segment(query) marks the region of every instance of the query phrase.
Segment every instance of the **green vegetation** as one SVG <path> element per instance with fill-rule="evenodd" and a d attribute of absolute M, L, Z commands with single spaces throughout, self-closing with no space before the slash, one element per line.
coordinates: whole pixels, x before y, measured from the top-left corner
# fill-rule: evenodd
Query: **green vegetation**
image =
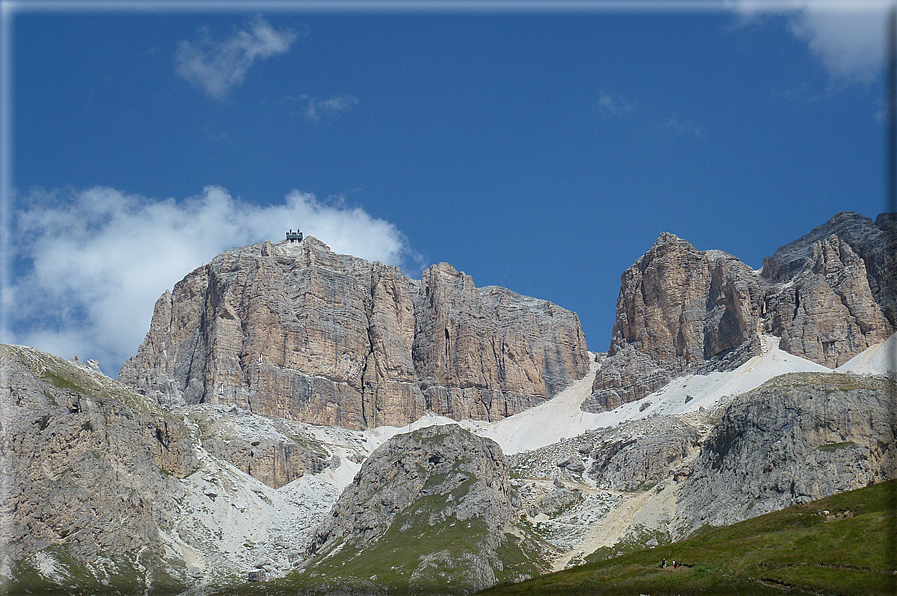
<path fill-rule="evenodd" d="M 671 537 L 668 531 L 657 529 L 649 529 L 640 524 L 635 524 L 618 543 L 611 547 L 601 547 L 586 558 L 585 563 L 600 561 L 637 551 L 643 550 L 647 544 L 653 540 L 655 544 L 661 546 L 671 544 Z"/>
<path fill-rule="evenodd" d="M 19 561 L 13 571 L 15 581 L 0 585 L 0 592 L 9 596 L 16 596 L 26 594 L 48 596 L 85 594 L 108 596 L 127 596 L 146 593 L 152 596 L 167 596 L 181 593 L 187 587 L 167 574 L 165 563 L 156 555 L 145 553 L 140 557 L 139 564 L 127 561 L 99 558 L 95 564 L 89 565 L 79 561 L 69 554 L 67 546 L 60 545 L 47 548 L 40 552 L 44 560 L 51 562 L 59 581 L 51 581 L 42 576 L 35 558 Z M 147 568 L 151 579 L 149 588 L 146 584 Z"/>
<path fill-rule="evenodd" d="M 148 412 L 158 416 L 174 418 L 154 402 L 119 383 L 99 373 L 93 373 L 59 357 L 36 349 L 9 345 L 0 345 L 0 362 L 16 357 L 27 365 L 36 378 L 60 390 L 74 392 L 86 397 L 98 400 L 111 399 L 125 405 L 135 412 Z M 60 403 L 58 391 L 44 389 L 44 394 L 53 405 Z"/>
<path fill-rule="evenodd" d="M 705 528 L 686 540 L 591 563 L 517 584 L 497 587 L 483 593 L 496 595 L 527 594 L 645 594 L 657 595 L 730 594 L 824 594 L 857 595 L 893 594 L 897 584 L 897 576 L 892 574 L 897 566 L 889 538 L 894 528 L 894 494 L 897 489 L 897 479 L 887 482 L 785 509 L 721 528 Z M 674 571 L 671 566 L 674 559 L 685 564 Z M 661 558 L 666 558 L 669 568 L 660 569 Z"/>
<path fill-rule="evenodd" d="M 819 451 L 830 452 L 838 450 L 857 446 L 856 444 L 850 441 L 834 443 L 825 444 L 817 448 Z"/>
<path fill-rule="evenodd" d="M 873 377 L 839 373 L 824 373 L 802 372 L 784 374 L 773 378 L 764 383 L 760 388 L 788 388 L 805 387 L 820 388 L 826 392 L 859 390 L 894 391 L 894 381 L 885 377 Z"/>
<path fill-rule="evenodd" d="M 299 571 L 282 578 L 262 584 L 246 584 L 235 590 L 229 589 L 227 594 L 325 594 L 338 589 L 363 594 L 441 594 L 466 593 L 474 586 L 481 584 L 484 569 L 491 566 L 499 582 L 510 582 L 539 575 L 542 571 L 536 562 L 543 556 L 544 546 L 524 531 L 520 536 L 491 534 L 487 520 L 481 517 L 460 519 L 452 510 L 467 498 L 478 479 L 471 471 L 471 462 L 463 457 L 452 461 L 451 468 L 432 473 L 418 465 L 418 473 L 428 476 L 419 497 L 393 518 L 384 534 L 378 538 L 367 541 L 360 537 L 337 540 L 329 544 Z M 370 502 L 378 502 L 378 494 L 389 486 L 385 485 L 371 496 Z"/>

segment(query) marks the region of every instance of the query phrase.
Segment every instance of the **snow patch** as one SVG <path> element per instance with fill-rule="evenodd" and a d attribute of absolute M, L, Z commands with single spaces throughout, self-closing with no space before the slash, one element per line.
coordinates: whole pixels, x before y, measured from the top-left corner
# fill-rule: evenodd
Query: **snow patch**
<path fill-rule="evenodd" d="M 773 377 L 792 372 L 833 372 L 828 368 L 778 349 L 779 338 L 772 336 L 762 336 L 762 354 L 753 357 L 734 371 L 724 372 L 713 372 L 707 375 L 689 375 L 675 379 L 659 390 L 639 400 L 625 404 L 613 410 L 595 414 L 581 411 L 580 406 L 591 393 L 592 383 L 600 365 L 593 354 L 589 373 L 549 402 L 492 424 L 475 423 L 475 432 L 496 441 L 508 455 L 537 449 L 594 429 L 610 427 L 627 421 L 641 419 L 656 415 L 681 415 L 698 411 L 716 409 L 729 398 L 756 388 Z"/>
<path fill-rule="evenodd" d="M 834 370 L 838 372 L 850 372 L 865 375 L 885 375 L 890 373 L 897 372 L 897 333 L 890 336 L 885 342 L 872 346 Z"/>
<path fill-rule="evenodd" d="M 587 375 L 544 404 L 497 422 L 465 420 L 460 422 L 430 413 L 404 426 L 382 426 L 359 431 L 271 419 L 248 412 L 230 412 L 233 435 L 248 439 L 282 440 L 290 435 L 314 438 L 336 461 L 318 474 L 307 474 L 278 489 L 272 488 L 196 446 L 202 469 L 181 481 L 185 494 L 179 499 L 181 514 L 175 526 L 163 536 L 166 546 L 166 557 L 173 554 L 187 563 L 192 575 L 206 586 L 221 584 L 262 564 L 272 579 L 288 572 L 303 558 L 314 531 L 361 468 L 361 461 L 394 436 L 434 425 L 454 424 L 497 442 L 507 455 L 538 449 L 593 430 L 657 416 L 682 416 L 720 408 L 729 398 L 754 389 L 773 377 L 792 372 L 833 372 L 828 368 L 782 351 L 777 337 L 763 336 L 761 353 L 733 371 L 680 377 L 645 398 L 596 415 L 579 409 L 591 394 L 593 382 L 603 360 L 592 352 Z M 839 372 L 877 372 L 894 354 L 897 344 L 893 336 L 883 345 L 871 348 L 842 366 Z M 574 542 L 587 538 L 570 531 L 564 524 L 582 521 L 585 507 L 558 521 L 559 538 Z M 49 574 L 55 569 L 49 560 L 44 564 Z M 596 490 L 583 484 L 582 490 Z M 210 414 L 220 420 L 214 409 Z M 590 526 L 598 520 L 589 518 Z"/>
<path fill-rule="evenodd" d="M 53 556 L 43 551 L 39 551 L 33 557 L 34 563 L 41 577 L 59 583 L 63 581 L 66 577 L 65 569 Z"/>

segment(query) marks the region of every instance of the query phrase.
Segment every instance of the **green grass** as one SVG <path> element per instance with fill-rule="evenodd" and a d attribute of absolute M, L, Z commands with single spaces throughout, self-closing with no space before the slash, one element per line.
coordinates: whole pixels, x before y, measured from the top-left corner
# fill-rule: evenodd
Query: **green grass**
<path fill-rule="evenodd" d="M 857 446 L 854 442 L 846 441 L 847 442 L 832 443 L 826 444 L 819 447 L 818 448 L 819 451 L 827 452 L 831 452 L 843 449 Z"/>
<path fill-rule="evenodd" d="M 263 584 L 246 584 L 228 590 L 227 594 L 322 594 L 340 590 L 363 594 L 449 594 L 468 593 L 483 564 L 492 567 L 498 581 L 510 582 L 542 573 L 538 562 L 544 554 L 544 545 L 525 531 L 519 536 L 508 534 L 498 537 L 490 534 L 488 522 L 480 516 L 460 520 L 454 512 L 446 513 L 447 506 L 455 507 L 465 499 L 478 479 L 471 471 L 471 461 L 458 457 L 447 467 L 431 473 L 421 466 L 417 472 L 428 475 L 419 496 L 392 519 L 388 529 L 378 538 L 366 541 L 361 538 L 337 539 L 304 564 L 302 570 Z M 370 497 L 370 502 L 378 503 L 378 490 Z M 385 490 L 390 484 L 386 483 L 379 490 Z"/>
<path fill-rule="evenodd" d="M 25 594 L 47 596 L 80 595 L 127 596 L 146 593 L 152 596 L 166 596 L 182 593 L 186 586 L 173 578 L 164 570 L 166 566 L 156 554 L 144 553 L 140 558 L 140 565 L 151 570 L 151 586 L 147 589 L 144 571 L 131 562 L 118 560 L 113 570 L 102 571 L 103 565 L 90 566 L 71 556 L 66 545 L 47 547 L 42 552 L 52 557 L 64 579 L 58 583 L 43 578 L 32 560 L 19 561 L 12 572 L 16 581 L 5 584 L 0 583 L 0 593 L 10 596 L 17 596 Z"/>
<path fill-rule="evenodd" d="M 153 401 L 114 380 L 97 373 L 89 372 L 81 367 L 52 354 L 35 349 L 18 346 L 0 344 L 0 362 L 16 356 L 27 365 L 35 377 L 51 386 L 63 391 L 70 391 L 97 400 L 111 399 L 120 402 L 135 412 L 146 412 L 159 416 L 176 419 Z M 54 391 L 48 387 L 43 393 L 54 406 L 58 401 L 58 395 L 53 395 Z"/>
<path fill-rule="evenodd" d="M 659 529 L 649 529 L 640 524 L 636 524 L 632 528 L 620 541 L 612 547 L 602 547 L 597 550 L 586 558 L 585 562 L 593 562 L 605 560 L 614 557 L 645 549 L 644 545 L 653 539 L 657 545 L 667 545 L 671 543 L 671 538 L 669 532 Z"/>
<path fill-rule="evenodd" d="M 646 594 L 657 595 L 736 594 L 810 594 L 859 595 L 893 594 L 897 584 L 897 576 L 891 575 L 897 565 L 889 546 L 889 533 L 894 527 L 893 495 L 897 488 L 897 479 L 866 488 L 836 495 L 804 505 L 795 506 L 722 528 L 705 528 L 686 540 L 591 563 L 517 584 L 497 587 L 483 593 L 493 595 L 530 594 Z M 669 564 L 675 559 L 686 565 L 676 570 L 658 568 L 664 556 Z"/>
<path fill-rule="evenodd" d="M 376 593 L 377 587 L 389 587 L 389 594 L 404 593 L 455 592 L 451 586 L 462 587 L 464 579 L 464 567 L 436 567 L 412 584 L 411 575 L 419 567 L 423 555 L 444 552 L 450 558 L 458 560 L 466 553 L 479 555 L 478 544 L 487 534 L 485 523 L 477 518 L 462 521 L 452 517 L 430 527 L 426 522 L 426 515 L 421 516 L 416 511 L 445 502 L 445 496 L 433 496 L 419 498 L 412 507 L 397 516 L 387 532 L 374 542 L 367 544 L 339 541 L 320 554 L 317 562 L 306 570 L 263 584 L 248 584 L 226 591 L 230 594 L 280 594 L 325 593 L 332 588 L 353 588 L 364 593 Z"/>

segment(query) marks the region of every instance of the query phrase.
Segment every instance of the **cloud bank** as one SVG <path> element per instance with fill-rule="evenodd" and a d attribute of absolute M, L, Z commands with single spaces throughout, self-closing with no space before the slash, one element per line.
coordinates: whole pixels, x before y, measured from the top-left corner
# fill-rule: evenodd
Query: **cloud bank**
<path fill-rule="evenodd" d="M 115 378 L 122 361 L 134 354 L 149 328 L 153 307 L 159 296 L 195 268 L 211 260 L 216 254 L 234 247 L 270 240 L 281 241 L 287 228 L 299 228 L 327 243 L 334 251 L 391 264 L 420 268 L 421 258 L 409 249 L 406 237 L 391 223 L 371 216 L 364 209 L 337 202 L 321 202 L 313 195 L 293 190 L 279 205 L 259 206 L 235 199 L 223 188 L 210 186 L 197 196 L 181 200 L 156 200 L 107 188 L 93 188 L 82 191 L 33 192 L 17 201 L 23 207 L 12 216 L 13 281 L 3 292 L 11 329 L 4 330 L 4 341 L 34 346 L 65 357 L 98 358 L 104 371 Z"/>
<path fill-rule="evenodd" d="M 885 11 L 836 9 L 822 10 L 809 4 L 790 20 L 791 30 L 796 37 L 806 42 L 810 50 L 822 63 L 831 77 L 839 81 L 867 83 L 882 73 L 885 42 Z"/>
<path fill-rule="evenodd" d="M 199 89 L 218 100 L 224 100 L 232 88 L 242 84 L 246 73 L 255 60 L 267 58 L 279 54 L 285 53 L 296 38 L 295 33 L 287 29 L 276 30 L 260 16 L 256 16 L 244 29 L 236 29 L 233 35 L 221 41 L 211 39 L 206 29 L 201 32 L 201 39 L 194 43 L 183 41 L 179 42 L 175 57 L 177 74 Z"/>

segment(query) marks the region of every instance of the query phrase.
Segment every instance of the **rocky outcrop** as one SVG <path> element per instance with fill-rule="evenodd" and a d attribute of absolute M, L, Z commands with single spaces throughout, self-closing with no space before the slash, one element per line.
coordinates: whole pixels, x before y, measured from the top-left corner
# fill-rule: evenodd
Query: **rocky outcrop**
<path fill-rule="evenodd" d="M 560 392 L 568 384 L 588 371 L 588 358 L 582 333 L 576 315 L 549 302 L 523 296 L 499 287 L 476 288 L 471 277 L 457 271 L 446 262 L 431 267 L 424 272 L 415 300 L 416 325 L 413 355 L 428 408 L 435 413 L 462 419 L 498 420 L 536 405 Z"/>
<path fill-rule="evenodd" d="M 795 373 L 777 377 L 751 392 L 738 396 L 728 407 L 705 441 L 688 477 L 678 489 L 679 535 L 685 535 L 706 524 L 723 525 L 786 507 L 897 477 L 897 429 L 890 414 L 891 401 L 896 389 L 893 380 L 881 377 L 815 373 Z"/>
<path fill-rule="evenodd" d="M 617 302 L 617 317 L 612 330 L 612 340 L 607 359 L 596 376 L 592 398 L 583 406 L 590 411 L 609 409 L 640 398 L 658 389 L 688 368 L 725 355 L 747 343 L 749 348 L 758 347 L 764 284 L 754 271 L 734 257 L 720 251 L 699 251 L 689 243 L 665 232 L 650 250 L 623 274 L 621 290 Z M 742 349 L 746 360 L 752 352 Z"/>
<path fill-rule="evenodd" d="M 697 450 L 701 436 L 698 428 L 682 420 L 670 418 L 658 418 L 626 424 L 617 429 L 596 432 L 590 457 L 592 461 L 588 474 L 596 481 L 596 485 L 602 488 L 623 491 L 645 490 L 665 480 Z"/>
<path fill-rule="evenodd" d="M 227 462 L 243 472 L 276 489 L 305 475 L 318 473 L 330 466 L 330 456 L 317 440 L 295 428 L 284 428 L 285 421 L 266 419 L 235 407 L 197 406 L 185 409 L 188 419 L 197 424 L 199 437 L 202 447 L 211 455 Z"/>
<path fill-rule="evenodd" d="M 409 589 L 413 592 L 467 593 L 490 586 L 502 579 L 519 579 L 538 570 L 521 551 L 521 540 L 512 535 L 515 517 L 503 454 L 497 444 L 453 425 L 430 427 L 395 437 L 374 451 L 316 532 L 309 551 L 313 558 L 303 564 L 303 577 L 324 585 L 338 578 L 341 586 L 362 585 L 371 576 L 391 578 L 388 584 L 392 589 Z M 509 552 L 523 560 L 515 560 L 516 567 L 507 566 L 503 559 Z"/>
<path fill-rule="evenodd" d="M 2 405 L 3 511 L 4 574 L 14 578 L 40 563 L 41 557 L 52 551 L 54 561 L 68 561 L 69 571 L 81 569 L 133 589 L 183 576 L 184 569 L 161 559 L 164 547 L 159 530 L 170 528 L 177 511 L 176 499 L 184 493 L 177 479 L 187 476 L 199 466 L 188 427 L 150 400 L 101 375 L 36 349 L 0 345 L 3 384 L 0 391 Z M 71 581 L 83 588 L 82 580 L 98 581 L 98 577 L 82 577 Z"/>
<path fill-rule="evenodd" d="M 845 213 L 838 216 L 821 229 L 817 228 L 807 237 L 780 249 L 764 263 L 763 275 L 773 280 L 786 280 L 771 289 L 766 299 L 768 330 L 782 338 L 780 345 L 782 349 L 833 368 L 839 366 L 868 347 L 885 341 L 894 329 L 885 314 L 894 310 L 894 257 L 881 255 L 888 236 L 864 217 Z M 865 252 L 873 266 L 873 273 L 867 269 L 865 259 L 858 254 L 858 250 Z M 853 246 L 838 233 L 854 240 Z M 788 279 L 785 275 L 799 267 Z M 860 230 L 869 231 L 864 236 Z"/>
<path fill-rule="evenodd" d="M 874 221 L 853 213 L 842 213 L 802 238 L 777 250 L 759 273 L 730 255 L 717 251 L 700 251 L 672 234 L 662 233 L 653 247 L 623 274 L 608 358 L 595 378 L 592 395 L 582 407 L 594 413 L 645 397 L 681 374 L 736 367 L 758 352 L 760 334 L 769 333 L 781 338 L 780 348 L 834 369 L 872 345 L 883 342 L 894 331 L 896 257 L 888 251 L 897 223 L 888 213 Z"/>
<path fill-rule="evenodd" d="M 235 405 L 263 415 L 352 428 L 405 424 L 430 411 L 455 418 L 500 419 L 548 399 L 587 372 L 589 362 L 577 315 L 544 301 L 527 298 L 499 288 L 476 289 L 471 278 L 442 263 L 426 270 L 420 283 L 406 279 L 397 268 L 333 253 L 321 242 L 309 236 L 301 242 L 266 243 L 227 251 L 187 276 L 157 301 L 150 330 L 137 355 L 123 365 L 119 379 L 164 405 L 207 403 Z"/>
<path fill-rule="evenodd" d="M 786 281 L 796 276 L 814 256 L 814 245 L 832 236 L 836 236 L 849 245 L 853 252 L 861 258 L 865 264 L 868 284 L 876 303 L 880 306 L 892 327 L 897 326 L 897 243 L 897 213 L 881 213 L 874 222 L 869 218 L 853 212 L 842 212 L 799 239 L 780 248 L 770 257 L 764 260 L 763 275 L 777 283 Z"/>

